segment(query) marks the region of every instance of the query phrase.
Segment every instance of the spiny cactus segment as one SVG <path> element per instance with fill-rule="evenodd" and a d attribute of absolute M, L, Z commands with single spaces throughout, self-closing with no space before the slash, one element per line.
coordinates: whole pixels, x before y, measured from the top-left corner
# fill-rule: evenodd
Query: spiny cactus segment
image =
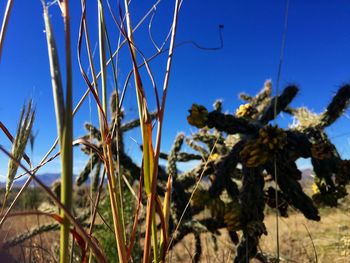
<path fill-rule="evenodd" d="M 220 134 L 220 140 L 215 147 L 221 148 L 215 161 L 204 168 L 202 163 L 192 170 L 192 174 L 201 173 L 209 179 L 209 186 L 198 192 L 193 201 L 193 207 L 203 207 L 204 202 L 206 208 L 212 211 L 211 216 L 219 222 L 223 219 L 220 213 L 212 210 L 213 202 L 219 207 L 226 207 L 230 204 L 235 204 L 234 212 L 224 215 L 224 224 L 235 241 L 237 236 L 231 232 L 242 230 L 243 235 L 237 248 L 236 262 L 246 262 L 246 254 L 251 258 L 257 256 L 257 246 L 261 235 L 267 233 L 263 222 L 265 205 L 277 209 L 283 217 L 288 215 L 288 207 L 292 206 L 302 212 L 306 218 L 316 221 L 320 220 L 317 205 L 337 206 L 339 199 L 347 195 L 345 185 L 350 182 L 349 161 L 341 159 L 337 149 L 327 136 L 325 129 L 339 118 L 348 106 L 350 99 L 350 85 L 345 85 L 340 88 L 324 112 L 320 114 L 314 113 L 304 107 L 293 109 L 289 105 L 297 94 L 299 89 L 293 85 L 286 87 L 280 95 L 273 97 L 271 81 L 267 81 L 261 91 L 254 97 L 243 93 L 239 96 L 246 102 L 237 109 L 234 114 L 226 114 L 216 108 L 210 112 L 203 106 L 193 104 L 188 119 L 190 124 L 200 128 L 197 134 Z M 315 182 L 314 187 L 317 191 L 312 198 L 305 194 L 299 182 L 302 177 L 302 172 L 297 168 L 296 161 L 300 158 L 311 158 L 315 176 Z M 297 121 L 288 128 L 283 128 L 269 124 L 281 111 L 292 115 Z M 265 182 L 277 179 L 279 189 L 275 189 Z M 200 149 L 199 154 L 205 155 L 204 151 Z M 229 196 L 224 200 L 223 195 Z M 199 142 L 205 143 L 204 139 Z M 276 190 L 278 198 L 276 201 Z"/>

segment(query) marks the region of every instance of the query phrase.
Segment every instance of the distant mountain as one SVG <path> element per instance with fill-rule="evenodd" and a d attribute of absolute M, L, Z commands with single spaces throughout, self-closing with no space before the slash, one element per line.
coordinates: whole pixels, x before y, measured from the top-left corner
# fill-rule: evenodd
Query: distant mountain
<path fill-rule="evenodd" d="M 303 187 L 309 187 L 312 185 L 313 181 L 313 171 L 310 167 L 305 169 L 301 170 L 302 174 L 302 179 L 299 181 Z M 37 175 L 40 180 L 46 185 L 49 186 L 56 180 L 60 178 L 60 174 L 58 173 L 43 173 L 45 174 L 41 174 Z M 20 187 L 24 184 L 27 179 L 27 177 L 23 177 L 23 178 L 16 180 L 13 187 Z M 0 188 L 4 188 L 6 186 L 6 182 L 0 182 Z M 73 181 L 75 182 L 77 175 L 74 175 Z M 86 183 L 86 184 L 90 185 L 90 180 L 88 179 Z M 35 184 L 32 180 L 31 185 L 35 185 Z M 181 173 L 181 170 L 177 172 Z"/>
<path fill-rule="evenodd" d="M 314 181 L 314 170 L 313 172 L 312 168 L 308 168 L 301 170 L 302 172 L 302 177 L 301 181 L 299 181 L 303 188 L 304 187 L 311 187 Z"/>
<path fill-rule="evenodd" d="M 60 178 L 60 174 L 58 173 L 43 173 L 45 174 L 40 174 L 36 176 L 46 185 L 49 186 L 55 181 Z M 24 177 L 14 181 L 13 187 L 20 187 L 24 184 L 28 177 Z M 4 188 L 6 186 L 6 182 L 0 182 L 0 188 Z M 35 186 L 35 183 L 32 179 L 31 185 Z M 73 181 L 75 181 L 75 178 L 78 176 L 76 175 L 73 176 Z"/>
<path fill-rule="evenodd" d="M 311 168 L 307 168 L 302 170 L 300 171 L 302 171 L 302 175 L 304 179 L 314 178 L 313 177 L 313 170 Z"/>

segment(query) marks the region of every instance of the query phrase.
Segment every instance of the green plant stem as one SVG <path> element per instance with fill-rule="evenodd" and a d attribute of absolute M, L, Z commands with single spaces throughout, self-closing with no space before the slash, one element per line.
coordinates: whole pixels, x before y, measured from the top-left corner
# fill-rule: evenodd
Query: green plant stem
<path fill-rule="evenodd" d="M 66 209 L 66 210 L 61 209 L 60 212 L 63 220 L 61 225 L 60 234 L 60 262 L 63 263 L 69 262 L 69 252 L 68 254 L 70 224 L 65 212 L 66 211 L 71 211 L 72 197 L 72 169 L 73 165 L 72 146 L 72 131 L 73 127 L 72 120 L 72 84 L 71 51 L 70 28 L 69 8 L 68 1 L 62 1 L 60 5 L 64 21 L 66 52 L 66 77 L 67 81 L 66 86 L 66 106 L 64 103 L 63 92 L 63 88 L 58 58 L 58 54 L 55 41 L 53 36 L 49 17 L 47 7 L 43 5 L 44 13 L 44 17 L 47 40 L 53 91 L 55 106 L 56 118 L 58 134 L 61 151 L 61 202 Z"/>
<path fill-rule="evenodd" d="M 72 208 L 72 196 L 73 184 L 72 180 L 73 160 L 73 151 L 72 147 L 73 133 L 72 110 L 72 68 L 71 49 L 70 26 L 70 17 L 68 0 L 62 2 L 63 8 L 63 15 L 65 31 L 66 59 L 66 98 L 64 122 L 61 132 L 61 138 L 60 142 L 61 148 L 61 167 L 62 171 L 61 194 L 61 202 L 70 212 Z M 60 232 L 60 262 L 63 263 L 69 262 L 69 244 L 70 224 L 68 219 L 66 216 L 64 211 L 60 211 L 63 221 Z"/>
<path fill-rule="evenodd" d="M 162 130 L 163 119 L 165 110 L 165 106 L 167 95 L 168 85 L 169 81 L 172 62 L 173 55 L 175 44 L 175 39 L 177 27 L 178 18 L 181 2 L 180 0 L 176 0 L 175 5 L 173 19 L 172 30 L 169 49 L 168 58 L 166 67 L 166 71 L 163 86 L 163 93 L 161 105 L 161 109 L 158 116 L 158 125 L 155 150 L 154 163 L 154 171 L 152 184 L 151 207 L 155 201 L 156 185 L 156 180 L 158 172 L 158 166 L 160 150 Z"/>
<path fill-rule="evenodd" d="M 156 219 L 155 206 L 153 206 L 152 209 L 153 209 L 151 213 L 152 217 L 152 237 L 154 262 L 158 262 L 160 257 L 159 256 L 158 242 L 157 233 L 157 223 Z"/>

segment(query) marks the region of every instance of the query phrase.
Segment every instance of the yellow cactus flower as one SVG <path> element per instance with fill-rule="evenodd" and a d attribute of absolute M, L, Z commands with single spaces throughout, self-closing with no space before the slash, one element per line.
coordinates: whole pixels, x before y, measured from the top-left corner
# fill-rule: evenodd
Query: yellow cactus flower
<path fill-rule="evenodd" d="M 315 194 L 320 193 L 320 191 L 316 183 L 313 183 L 312 186 L 312 192 Z"/>
<path fill-rule="evenodd" d="M 218 153 L 214 153 L 210 155 L 208 160 L 209 162 L 217 160 L 220 156 Z"/>
<path fill-rule="evenodd" d="M 240 105 L 240 106 L 236 111 L 236 116 L 240 117 L 249 118 L 253 116 L 253 115 L 257 113 L 256 109 L 254 107 L 253 108 L 251 104 L 247 103 L 247 104 Z"/>

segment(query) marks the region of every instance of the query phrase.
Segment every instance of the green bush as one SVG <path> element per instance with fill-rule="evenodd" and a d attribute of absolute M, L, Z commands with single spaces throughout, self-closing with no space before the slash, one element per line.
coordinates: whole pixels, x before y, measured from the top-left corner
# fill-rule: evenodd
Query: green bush
<path fill-rule="evenodd" d="M 118 255 L 116 242 L 115 237 L 113 230 L 113 221 L 109 197 L 106 196 L 99 206 L 99 211 L 105 221 L 109 225 L 103 224 L 96 232 L 97 238 L 107 258 L 107 262 L 118 262 Z M 135 200 L 130 191 L 126 189 L 126 191 L 123 191 L 124 216 L 126 229 L 126 241 L 130 240 L 130 234 L 132 231 L 133 221 L 135 214 Z M 132 258 L 133 262 L 141 262 L 142 256 L 142 251 L 139 242 L 139 238 L 137 235 L 135 242 L 134 248 L 132 254 Z"/>
<path fill-rule="evenodd" d="M 40 204 L 43 200 L 44 199 L 44 195 L 39 191 L 41 190 L 35 187 L 34 187 L 32 188 L 28 188 L 23 194 L 19 200 L 18 205 L 19 208 L 23 210 L 34 210 L 38 208 Z"/>

